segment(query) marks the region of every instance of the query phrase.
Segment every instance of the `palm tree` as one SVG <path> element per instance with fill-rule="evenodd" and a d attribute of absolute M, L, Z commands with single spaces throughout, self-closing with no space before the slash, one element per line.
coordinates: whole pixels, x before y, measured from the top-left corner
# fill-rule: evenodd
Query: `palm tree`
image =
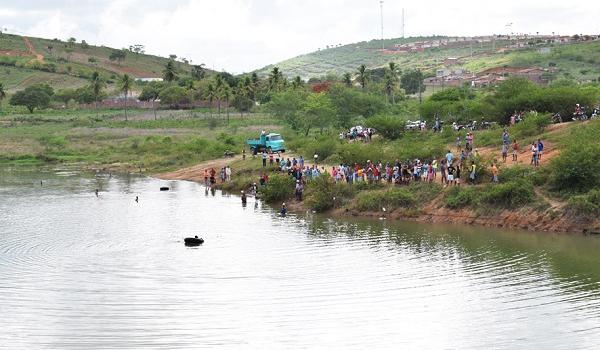
<path fill-rule="evenodd" d="M 6 99 L 6 92 L 2 83 L 0 81 L 0 108 L 1 106 L 2 101 L 5 97 Z"/>
<path fill-rule="evenodd" d="M 216 96 L 214 86 L 213 87 L 212 83 L 209 83 L 207 87 L 207 94 L 206 94 L 209 101 L 209 112 L 211 119 L 212 117 L 212 104 L 215 97 Z"/>
<path fill-rule="evenodd" d="M 222 90 L 222 96 L 224 97 L 226 104 L 226 109 L 227 123 L 229 126 L 229 102 L 231 95 L 232 92 L 230 86 L 227 84 L 225 84 Z"/>
<path fill-rule="evenodd" d="M 283 79 L 283 75 L 281 71 L 280 71 L 278 67 L 274 67 L 270 73 L 269 76 L 269 87 L 271 90 L 278 91 L 280 83 L 281 83 Z"/>
<path fill-rule="evenodd" d="M 133 84 L 133 80 L 131 78 L 128 74 L 125 74 L 120 81 L 120 91 L 124 93 L 125 99 L 125 121 L 128 121 L 127 110 L 128 95 L 131 90 Z"/>
<path fill-rule="evenodd" d="M 345 74 L 344 72 L 343 78 L 342 80 L 344 84 L 348 87 L 352 87 L 352 77 L 351 73 L 346 72 Z"/>
<path fill-rule="evenodd" d="M 395 89 L 398 84 L 398 77 L 400 73 L 400 70 L 398 66 L 395 62 L 390 62 L 388 66 L 388 70 L 386 76 L 386 91 L 388 95 L 388 99 L 391 95 L 392 104 L 395 104 L 395 98 L 394 93 Z"/>
<path fill-rule="evenodd" d="M 363 90 L 366 88 L 366 85 L 369 78 L 369 72 L 364 64 L 363 64 L 361 65 L 360 65 L 357 72 L 358 72 L 357 79 L 359 83 L 360 83 Z"/>
<path fill-rule="evenodd" d="M 190 111 L 190 117 L 193 117 L 194 103 L 194 94 L 195 90 L 194 81 L 190 79 L 187 81 L 187 85 L 186 88 L 188 89 L 190 96 L 189 95 Z"/>
<path fill-rule="evenodd" d="M 302 86 L 304 82 L 303 81 L 300 76 L 296 76 L 292 82 L 292 86 L 294 90 Z"/>
<path fill-rule="evenodd" d="M 170 83 L 171 82 L 177 79 L 177 74 L 175 66 L 172 60 L 170 60 L 165 67 L 163 71 L 163 76 L 164 80 Z"/>
<path fill-rule="evenodd" d="M 91 77 L 90 84 L 90 89 L 91 89 L 94 100 L 96 112 L 97 116 L 98 114 L 98 101 L 106 84 L 100 75 L 96 70 L 92 75 Z"/>
<path fill-rule="evenodd" d="M 220 119 L 221 107 L 221 101 L 223 86 L 223 79 L 221 75 L 217 74 L 215 78 L 215 95 L 217 99 L 218 115 Z"/>
<path fill-rule="evenodd" d="M 205 77 L 206 71 L 204 67 L 206 65 L 203 63 L 201 64 L 192 66 L 191 75 L 193 79 L 197 80 L 201 80 Z"/>

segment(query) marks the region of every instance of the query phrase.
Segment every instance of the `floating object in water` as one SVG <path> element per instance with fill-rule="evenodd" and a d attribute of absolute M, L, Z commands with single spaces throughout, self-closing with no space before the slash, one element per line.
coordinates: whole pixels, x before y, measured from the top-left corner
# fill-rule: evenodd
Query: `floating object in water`
<path fill-rule="evenodd" d="M 200 245 L 204 243 L 204 241 L 202 238 L 198 238 L 198 236 L 196 236 L 192 238 L 191 237 L 185 238 L 184 241 L 186 246 L 196 246 Z"/>
<path fill-rule="evenodd" d="M 171 189 L 168 187 L 160 187 L 160 191 L 168 191 Z"/>

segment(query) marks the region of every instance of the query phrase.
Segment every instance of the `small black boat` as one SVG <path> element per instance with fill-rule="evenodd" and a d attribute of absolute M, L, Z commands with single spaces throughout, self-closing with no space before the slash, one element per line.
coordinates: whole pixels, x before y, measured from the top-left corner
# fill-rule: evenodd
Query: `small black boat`
<path fill-rule="evenodd" d="M 168 191 L 171 189 L 168 187 L 160 187 L 160 191 Z"/>
<path fill-rule="evenodd" d="M 188 246 L 198 246 L 204 243 L 204 241 L 202 238 L 198 238 L 198 236 L 196 236 L 193 238 L 189 237 L 184 239 L 185 245 Z"/>

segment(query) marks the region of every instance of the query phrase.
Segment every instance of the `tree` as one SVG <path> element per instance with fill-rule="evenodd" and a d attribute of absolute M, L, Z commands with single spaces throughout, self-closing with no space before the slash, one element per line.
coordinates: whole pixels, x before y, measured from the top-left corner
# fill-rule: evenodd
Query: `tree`
<path fill-rule="evenodd" d="M 175 65 L 174 65 L 173 61 L 168 61 L 163 72 L 163 76 L 164 80 L 170 83 L 178 78 L 176 71 Z"/>
<path fill-rule="evenodd" d="M 300 115 L 300 121 L 302 129 L 304 130 L 305 136 L 308 136 L 309 132 L 312 127 L 318 127 L 322 134 L 323 129 L 332 125 L 336 114 L 335 108 L 327 94 L 321 93 L 317 94 L 309 94 L 303 105 Z"/>
<path fill-rule="evenodd" d="M 357 79 L 361 86 L 363 90 L 365 89 L 368 81 L 370 77 L 370 73 L 369 72 L 364 64 L 362 64 L 358 69 L 357 74 L 358 72 Z"/>
<path fill-rule="evenodd" d="M 120 91 L 124 93 L 125 99 L 125 121 L 128 121 L 127 111 L 128 101 L 128 95 L 132 88 L 133 82 L 132 78 L 127 74 L 125 74 L 120 81 L 119 87 Z"/>
<path fill-rule="evenodd" d="M 125 51 L 127 50 L 113 50 L 109 56 L 109 60 L 113 61 L 117 61 L 119 63 L 123 62 L 125 60 L 127 52 Z"/>
<path fill-rule="evenodd" d="M 253 105 L 253 101 L 249 97 L 250 92 L 249 89 L 250 78 L 246 77 L 244 80 L 240 80 L 237 87 L 234 91 L 234 95 L 233 106 L 240 112 L 240 116 L 243 116 L 243 112 L 248 112 Z"/>
<path fill-rule="evenodd" d="M 223 89 L 223 85 L 224 85 L 222 77 L 219 73 L 215 77 L 215 96 L 217 99 L 217 101 L 218 115 L 220 119 L 221 107 L 221 101 Z"/>
<path fill-rule="evenodd" d="M 97 115 L 98 115 L 98 102 L 102 94 L 102 90 L 104 89 L 106 85 L 104 81 L 100 75 L 97 71 L 94 71 L 91 77 L 90 82 L 90 87 L 94 100 L 95 107 Z"/>
<path fill-rule="evenodd" d="M 36 108 L 41 109 L 47 108 L 49 105 L 52 97 L 54 93 L 52 88 L 45 84 L 37 84 L 28 87 L 23 90 L 17 92 L 11 97 L 10 102 L 11 105 L 20 106 L 25 106 L 31 114 Z"/>
<path fill-rule="evenodd" d="M 6 98 L 6 92 L 4 88 L 3 83 L 0 82 L 0 108 L 1 106 L 2 101 Z"/>
<path fill-rule="evenodd" d="M 76 42 L 76 38 L 72 37 L 70 37 L 67 41 L 69 46 L 72 47 L 73 47 Z"/>
<path fill-rule="evenodd" d="M 226 109 L 227 123 L 229 126 L 229 102 L 231 95 L 231 89 L 229 85 L 225 84 L 225 85 L 223 88 L 222 95 L 225 100 L 226 104 Z"/>
<path fill-rule="evenodd" d="M 401 85 L 407 94 L 414 94 L 419 93 L 419 97 L 421 101 L 421 93 L 425 90 L 425 86 L 423 82 L 424 77 L 420 70 L 412 70 L 402 75 L 401 80 Z"/>
<path fill-rule="evenodd" d="M 164 88 L 164 83 L 157 81 L 153 81 L 144 86 L 139 97 L 140 101 L 152 101 L 152 106 L 154 115 L 154 119 L 157 120 L 157 115 L 156 111 L 155 102 L 159 97 L 161 92 Z"/>
<path fill-rule="evenodd" d="M 398 84 L 399 66 L 394 62 L 390 62 L 387 69 L 385 77 L 385 83 L 386 93 L 391 100 L 392 104 L 395 104 L 395 96 L 394 92 Z"/>
<path fill-rule="evenodd" d="M 89 44 L 84 40 L 82 40 L 81 43 L 81 48 L 85 50 L 89 48 Z"/>
<path fill-rule="evenodd" d="M 211 82 L 207 85 L 206 97 L 209 101 L 209 113 L 212 119 L 212 109 L 213 101 L 216 96 L 216 92 L 214 87 Z"/>
<path fill-rule="evenodd" d="M 167 105 L 171 108 L 179 108 L 181 104 L 189 103 L 188 94 L 186 89 L 182 87 L 173 85 L 166 88 L 161 91 L 159 95 L 161 104 Z"/>
<path fill-rule="evenodd" d="M 294 131 L 299 132 L 303 125 L 301 121 L 300 112 L 302 109 L 308 94 L 308 92 L 301 90 L 289 90 L 274 94 L 270 102 L 266 106 L 268 111 L 278 118 L 282 120 Z"/>
<path fill-rule="evenodd" d="M 280 71 L 278 67 L 274 67 L 271 71 L 269 75 L 268 81 L 269 83 L 269 90 L 276 92 L 279 91 L 281 83 L 284 80 L 282 72 Z"/>
<path fill-rule="evenodd" d="M 129 50 L 137 55 L 145 53 L 145 46 L 141 44 L 133 44 L 135 45 L 130 45 Z"/>
<path fill-rule="evenodd" d="M 344 72 L 343 78 L 342 80 L 344 84 L 348 87 L 352 87 L 352 75 L 350 73 L 346 72 L 345 74 Z"/>
<path fill-rule="evenodd" d="M 300 76 L 296 76 L 292 82 L 292 87 L 293 89 L 297 89 L 303 86 L 304 82 Z"/>
<path fill-rule="evenodd" d="M 75 89 L 69 88 L 65 88 L 67 89 L 62 89 L 57 91 L 54 96 L 55 99 L 65 104 L 65 106 L 68 106 L 68 103 L 72 100 L 76 100 L 77 98 L 77 93 Z"/>
<path fill-rule="evenodd" d="M 192 66 L 191 75 L 193 79 L 197 80 L 201 80 L 205 77 L 206 71 L 204 67 L 206 65 L 202 63 L 203 64 Z"/>

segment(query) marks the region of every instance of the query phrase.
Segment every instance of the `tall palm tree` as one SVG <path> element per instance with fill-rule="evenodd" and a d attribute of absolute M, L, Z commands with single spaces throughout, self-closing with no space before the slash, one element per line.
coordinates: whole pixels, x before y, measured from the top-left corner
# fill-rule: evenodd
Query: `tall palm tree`
<path fill-rule="evenodd" d="M 215 77 L 215 96 L 217 100 L 218 115 L 220 119 L 221 107 L 221 101 L 223 86 L 223 79 L 221 75 L 217 74 Z"/>
<path fill-rule="evenodd" d="M 209 112 L 211 119 L 212 117 L 212 107 L 213 101 L 216 95 L 215 93 L 215 89 L 211 82 L 209 83 L 207 87 L 206 96 L 208 98 L 209 102 Z"/>
<path fill-rule="evenodd" d="M 397 86 L 399 81 L 398 76 L 399 78 L 400 71 L 399 66 L 394 62 L 389 62 L 388 69 L 386 73 L 386 91 L 388 95 L 388 98 L 391 97 L 392 104 L 395 104 L 395 97 L 394 92 Z"/>
<path fill-rule="evenodd" d="M 302 86 L 304 82 L 300 76 L 296 76 L 292 82 L 292 86 L 294 90 Z"/>
<path fill-rule="evenodd" d="M 172 60 L 170 60 L 166 65 L 164 70 L 163 71 L 163 76 L 164 80 L 170 83 L 171 82 L 177 79 L 177 74 L 175 66 Z"/>
<path fill-rule="evenodd" d="M 196 65 L 192 66 L 191 75 L 193 79 L 198 80 L 202 80 L 205 76 L 206 72 L 204 63 L 199 64 L 201 65 Z"/>
<path fill-rule="evenodd" d="M 359 66 L 357 73 L 358 73 L 357 78 L 358 82 L 360 83 L 363 90 L 366 88 L 367 82 L 369 78 L 369 72 L 364 64 L 363 64 Z"/>
<path fill-rule="evenodd" d="M 352 77 L 351 73 L 347 72 L 345 74 L 344 72 L 343 78 L 342 80 L 344 84 L 348 87 L 352 87 Z"/>
<path fill-rule="evenodd" d="M 105 87 L 106 85 L 104 81 L 100 75 L 96 70 L 92 75 L 90 81 L 90 89 L 91 89 L 94 100 L 96 112 L 97 116 L 98 114 L 98 101 L 102 93 L 102 91 Z"/>
<path fill-rule="evenodd" d="M 128 121 L 127 110 L 128 99 L 128 95 L 131 90 L 133 84 L 133 80 L 131 78 L 128 74 L 125 74 L 120 81 L 119 87 L 121 92 L 123 92 L 125 97 L 125 121 Z"/>
<path fill-rule="evenodd" d="M 269 87 L 271 90 L 278 91 L 280 85 L 283 80 L 283 75 L 281 71 L 280 71 L 278 67 L 274 67 L 271 71 L 269 75 Z"/>
<path fill-rule="evenodd" d="M 2 83 L 0 81 L 0 108 L 1 106 L 2 101 L 5 97 L 6 99 L 6 92 Z"/>
<path fill-rule="evenodd" d="M 226 104 L 226 109 L 227 123 L 229 126 L 229 102 L 231 95 L 232 92 L 230 86 L 227 84 L 225 84 L 222 90 L 222 95 L 225 100 Z"/>

